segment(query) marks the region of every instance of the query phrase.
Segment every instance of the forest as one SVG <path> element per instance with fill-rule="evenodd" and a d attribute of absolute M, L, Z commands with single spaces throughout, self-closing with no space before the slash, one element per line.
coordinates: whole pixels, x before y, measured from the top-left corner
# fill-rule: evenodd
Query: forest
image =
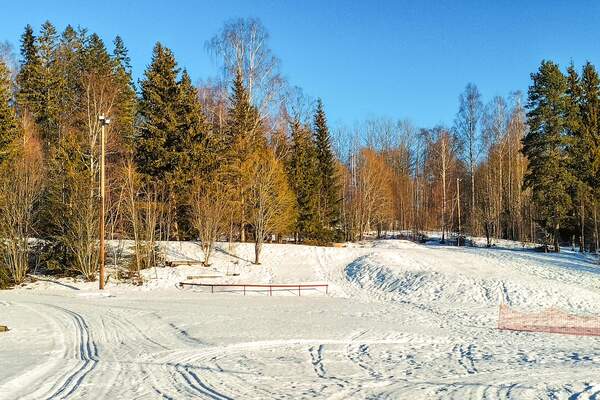
<path fill-rule="evenodd" d="M 278 58 L 269 47 L 269 33 L 258 19 L 231 19 L 205 43 L 206 53 L 219 64 L 220 76 L 194 80 L 169 48 L 157 41 L 143 76 L 135 83 L 126 44 L 118 35 L 107 44 L 100 36 L 81 27 L 68 26 L 61 32 L 49 21 L 37 29 L 25 26 L 18 51 L 5 42 L 0 48 L 0 285 L 21 284 L 32 269 L 97 280 L 100 253 L 98 243 L 100 225 L 104 225 L 110 263 L 126 263 L 128 277 L 139 277 L 140 270 L 160 264 L 159 242 L 193 240 L 201 244 L 207 266 L 217 240 L 254 242 L 256 264 L 260 263 L 263 242 L 289 242 L 321 245 L 400 233 L 418 239 L 431 231 L 442 232 L 441 242 L 468 244 L 470 236 L 485 236 L 489 247 L 495 238 L 538 243 L 547 251 L 559 251 L 562 244 L 590 253 L 599 250 L 598 205 L 600 198 L 600 77 L 592 64 L 562 68 L 550 60 L 542 60 L 526 94 L 519 91 L 485 101 L 475 84 L 469 82 L 458 96 L 456 117 L 449 126 L 416 127 L 408 120 L 379 117 L 331 128 L 326 115 L 327 105 L 287 81 Z M 105 214 L 99 211 L 102 133 L 106 129 Z"/>

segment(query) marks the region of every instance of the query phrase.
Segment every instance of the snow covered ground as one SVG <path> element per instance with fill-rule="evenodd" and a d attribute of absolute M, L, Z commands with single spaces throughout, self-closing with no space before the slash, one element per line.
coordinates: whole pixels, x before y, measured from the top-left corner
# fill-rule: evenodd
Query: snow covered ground
<path fill-rule="evenodd" d="M 194 398 L 217 399 L 365 399 L 589 399 L 600 398 L 600 338 L 497 331 L 496 326 L 500 300 L 520 310 L 538 311 L 551 306 L 579 314 L 600 314 L 600 267 L 578 253 L 544 254 L 506 244 L 492 249 L 422 245 L 400 240 L 384 240 L 338 248 L 266 244 L 261 267 L 251 265 L 252 245 L 219 246 L 211 268 L 183 267 L 143 271 L 147 282 L 140 287 L 111 280 L 105 293 L 98 292 L 93 283 L 47 278 L 14 290 L 0 292 L 0 324 L 8 325 L 12 331 L 0 334 L 0 399 L 183 399 Z M 265 291 L 243 294 L 236 290 L 210 294 L 206 290 L 178 289 L 177 282 L 190 279 L 197 282 L 329 283 L 329 295 L 320 290 L 305 291 L 300 298 L 292 291 L 279 290 L 270 298 Z M 171 259 L 200 259 L 198 245 L 191 243 L 169 243 L 168 250 Z"/>

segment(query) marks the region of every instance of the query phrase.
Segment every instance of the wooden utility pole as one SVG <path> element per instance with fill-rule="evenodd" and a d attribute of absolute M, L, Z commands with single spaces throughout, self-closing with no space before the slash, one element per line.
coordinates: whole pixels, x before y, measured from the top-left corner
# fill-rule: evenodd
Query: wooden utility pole
<path fill-rule="evenodd" d="M 581 207 L 580 218 L 580 226 L 581 230 L 580 237 L 580 252 L 583 253 L 585 252 L 585 207 L 583 197 L 581 199 L 581 204 L 580 209 Z"/>
<path fill-rule="evenodd" d="M 99 289 L 103 291 L 105 283 L 105 151 L 105 127 L 110 124 L 110 119 L 101 114 L 99 118 L 101 126 L 101 141 L 100 148 L 101 146 L 100 163 L 100 199 L 99 234 Z"/>
<path fill-rule="evenodd" d="M 461 234 L 461 224 L 460 203 L 460 184 L 459 186 L 460 179 L 458 178 L 456 179 L 457 189 L 457 205 L 458 225 L 458 231 L 457 246 L 460 246 Z"/>
<path fill-rule="evenodd" d="M 597 204 L 598 203 L 594 202 L 594 234 L 595 248 L 595 252 L 596 254 L 600 254 L 599 243 L 600 240 L 599 235 L 598 225 L 597 210 Z M 600 256 L 598 259 L 598 263 L 600 264 Z"/>

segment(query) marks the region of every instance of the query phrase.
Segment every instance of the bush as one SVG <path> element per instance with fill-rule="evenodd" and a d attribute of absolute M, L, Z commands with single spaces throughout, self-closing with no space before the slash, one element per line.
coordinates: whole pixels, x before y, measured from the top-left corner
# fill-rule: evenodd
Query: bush
<path fill-rule="evenodd" d="M 8 275 L 4 268 L 0 267 L 0 289 L 5 289 L 9 287 L 9 283 L 10 283 Z"/>

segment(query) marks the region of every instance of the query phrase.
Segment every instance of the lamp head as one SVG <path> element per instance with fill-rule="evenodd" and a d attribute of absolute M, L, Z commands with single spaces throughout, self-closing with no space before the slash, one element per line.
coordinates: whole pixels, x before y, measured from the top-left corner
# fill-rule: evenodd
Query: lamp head
<path fill-rule="evenodd" d="M 104 115 L 103 114 L 99 116 L 99 120 L 102 126 L 103 125 L 109 125 L 111 121 L 110 118 L 108 118 Z"/>

